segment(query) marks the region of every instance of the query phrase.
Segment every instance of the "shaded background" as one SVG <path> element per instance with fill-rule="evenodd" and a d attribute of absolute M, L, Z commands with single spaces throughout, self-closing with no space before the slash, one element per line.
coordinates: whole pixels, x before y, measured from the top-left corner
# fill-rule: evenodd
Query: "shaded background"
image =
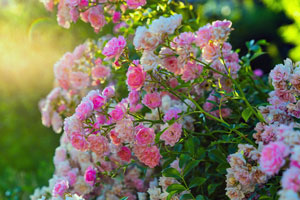
<path fill-rule="evenodd" d="M 55 134 L 52 130 L 42 126 L 38 109 L 38 101 L 50 91 L 53 85 L 53 64 L 67 51 L 72 51 L 74 47 L 83 42 L 88 38 L 98 38 L 89 25 L 80 22 L 72 26 L 70 30 L 63 29 L 57 25 L 55 14 L 47 12 L 37 0 L 0 0 L 0 139 L 0 199 L 28 199 L 34 188 L 48 184 L 48 179 L 52 176 L 54 169 L 52 162 L 54 151 L 58 145 L 60 135 Z M 200 21 L 203 25 L 213 20 L 226 18 L 232 20 L 234 29 L 230 38 L 233 47 L 241 50 L 240 55 L 244 55 L 246 52 L 245 41 L 265 39 L 270 43 L 265 49 L 268 54 L 260 57 L 251 64 L 255 68 L 261 68 L 266 73 L 276 64 L 281 62 L 284 58 L 291 56 L 294 61 L 300 60 L 300 0 L 265 0 L 261 1 L 247 0 L 191 0 L 195 5 L 195 14 L 200 16 Z"/>

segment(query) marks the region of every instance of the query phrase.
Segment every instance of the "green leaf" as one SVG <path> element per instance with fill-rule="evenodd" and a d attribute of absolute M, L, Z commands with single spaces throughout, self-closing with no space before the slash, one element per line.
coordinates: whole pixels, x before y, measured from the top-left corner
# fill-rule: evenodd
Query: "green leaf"
<path fill-rule="evenodd" d="M 190 190 L 191 188 L 199 186 L 203 184 L 207 179 L 202 177 L 196 177 L 192 179 L 189 185 Z"/>
<path fill-rule="evenodd" d="M 179 167 L 182 168 L 183 168 L 184 164 L 188 162 L 190 159 L 191 161 L 191 156 L 190 156 L 186 154 L 181 154 L 179 158 Z"/>
<path fill-rule="evenodd" d="M 123 197 L 119 200 L 127 200 L 129 198 L 127 197 Z"/>
<path fill-rule="evenodd" d="M 202 195 L 198 195 L 196 198 L 196 200 L 205 200 L 205 197 Z"/>
<path fill-rule="evenodd" d="M 184 169 L 183 174 L 183 176 L 185 176 L 194 168 L 200 163 L 200 160 L 193 160 L 189 162 Z"/>
<path fill-rule="evenodd" d="M 195 149 L 195 147 L 193 137 L 189 137 L 187 141 L 186 139 L 185 146 L 187 149 L 191 154 L 192 155 L 194 155 Z"/>
<path fill-rule="evenodd" d="M 179 184 L 173 184 L 169 186 L 168 185 L 167 192 L 171 193 L 170 192 L 176 191 L 176 193 L 179 193 L 186 190 L 186 189 L 183 185 Z"/>
<path fill-rule="evenodd" d="M 210 196 L 220 184 L 220 183 L 216 184 L 212 184 L 208 185 L 208 192 Z"/>
<path fill-rule="evenodd" d="M 166 200 L 171 200 L 172 196 L 178 192 L 175 191 L 173 191 L 168 194 L 170 195 L 168 195 Z"/>
<path fill-rule="evenodd" d="M 181 196 L 180 199 L 181 200 L 187 200 L 194 199 L 193 196 L 194 195 L 189 194 L 185 194 Z"/>
<path fill-rule="evenodd" d="M 242 115 L 243 119 L 247 122 L 249 118 L 250 118 L 253 113 L 251 108 L 249 107 L 247 107 L 244 111 L 243 109 Z"/>
<path fill-rule="evenodd" d="M 168 168 L 164 170 L 163 170 L 162 174 L 164 175 L 162 176 L 168 177 L 172 177 L 177 179 L 181 179 L 180 173 L 174 168 Z"/>
<path fill-rule="evenodd" d="M 221 163 L 221 165 L 220 163 L 216 169 L 217 172 L 221 174 L 226 174 L 226 169 L 230 167 L 228 163 Z"/>
<path fill-rule="evenodd" d="M 211 150 L 208 154 L 209 158 L 213 161 L 218 163 L 223 162 L 223 163 L 227 163 L 227 161 L 225 155 L 218 149 L 215 149 Z"/>

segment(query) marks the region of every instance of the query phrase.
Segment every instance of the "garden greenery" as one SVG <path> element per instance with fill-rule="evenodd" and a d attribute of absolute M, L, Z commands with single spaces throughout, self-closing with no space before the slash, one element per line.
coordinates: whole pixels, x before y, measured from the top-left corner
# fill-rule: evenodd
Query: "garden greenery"
<path fill-rule="evenodd" d="M 48 10 L 57 10 L 58 24 L 66 28 L 80 20 L 90 24 L 96 32 L 100 32 L 110 24 L 114 24 L 111 34 L 102 36 L 97 40 L 88 40 L 63 56 L 54 66 L 55 82 L 56 87 L 40 103 L 43 124 L 58 133 L 62 133 L 61 139 L 54 156 L 55 172 L 47 187 L 36 190 L 30 199 L 151 199 L 155 200 L 184 199 L 232 199 L 236 200 L 249 199 L 299 199 L 300 183 L 300 134 L 297 121 L 300 116 L 298 98 L 300 90 L 300 67 L 288 59 L 278 65 L 271 71 L 268 82 L 261 80 L 259 71 L 253 72 L 250 65 L 252 60 L 263 54 L 261 46 L 268 44 L 264 40 L 247 42 L 248 53 L 242 56 L 233 50 L 228 40 L 233 29 L 230 20 L 216 21 L 203 25 L 198 24 L 192 5 L 178 1 L 134 0 L 121 1 L 93 0 L 42 0 Z"/>

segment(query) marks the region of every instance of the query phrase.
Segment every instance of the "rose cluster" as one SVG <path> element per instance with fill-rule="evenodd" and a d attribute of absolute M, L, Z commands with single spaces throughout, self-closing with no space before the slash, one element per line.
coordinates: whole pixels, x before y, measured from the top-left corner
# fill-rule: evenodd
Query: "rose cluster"
<path fill-rule="evenodd" d="M 282 190 L 278 191 L 281 200 L 290 199 L 300 199 L 299 193 L 300 183 L 299 174 L 300 164 L 298 153 L 299 155 L 300 132 L 296 129 L 300 126 L 297 122 L 299 109 L 297 109 L 299 92 L 297 88 L 298 72 L 300 68 L 298 63 L 294 64 L 290 59 L 286 59 L 284 64 L 277 64 L 270 74 L 270 79 L 274 87 L 274 91 L 270 92 L 268 101 L 270 105 L 262 106 L 259 108 L 264 118 L 265 122 L 258 122 L 255 128 L 256 133 L 253 136 L 256 142 L 259 146 L 255 160 L 253 160 L 254 165 L 259 167 L 260 172 L 264 177 L 263 181 L 255 182 L 256 178 L 243 174 L 239 174 L 234 176 L 234 180 L 238 180 L 242 178 L 246 178 L 247 182 L 243 182 L 239 181 L 240 187 L 236 186 L 234 192 L 231 191 L 231 188 L 228 184 L 232 179 L 228 178 L 227 181 L 227 191 L 230 191 L 226 194 L 232 199 L 241 199 L 245 198 L 245 192 L 243 188 L 248 187 L 250 183 L 254 181 L 256 185 L 260 185 L 278 174 L 283 170 L 281 181 Z M 232 172 L 231 168 L 229 168 L 227 177 L 231 176 Z M 240 165 L 243 159 L 239 158 Z M 253 170 L 253 164 L 249 169 Z M 250 192 L 254 192 L 254 188 L 252 188 Z M 243 149 L 243 153 L 247 152 Z"/>
<path fill-rule="evenodd" d="M 147 4 L 146 0 L 127 0 L 126 2 L 122 1 L 100 0 L 39 0 L 46 6 L 47 10 L 52 11 L 57 5 L 57 20 L 59 25 L 65 28 L 69 28 L 72 22 L 74 23 L 78 21 L 79 17 L 83 21 L 90 24 L 93 27 L 94 31 L 98 33 L 107 23 L 112 22 L 118 26 L 125 25 L 121 23 L 122 14 L 128 9 L 136 9 Z"/>
<path fill-rule="evenodd" d="M 231 28 L 231 21 L 217 21 L 202 27 L 195 32 L 174 33 L 180 27 L 183 16 L 176 14 L 169 17 L 161 17 L 152 21 L 148 27 L 142 26 L 138 27 L 134 36 L 133 43 L 136 51 L 142 54 L 139 60 L 132 59 L 127 46 L 128 41 L 122 36 L 112 37 L 103 47 L 101 43 L 93 46 L 85 44 L 77 47 L 73 53 L 68 53 L 54 66 L 55 76 L 58 86 L 44 101 L 42 108 L 43 119 L 49 119 L 49 115 L 60 117 L 59 125 L 52 123 L 55 130 L 61 129 L 62 125 L 64 131 L 61 141 L 61 146 L 57 148 L 54 160 L 56 171 L 47 188 L 35 192 L 31 199 L 37 199 L 49 192 L 53 198 L 63 199 L 75 193 L 87 199 L 100 196 L 110 199 L 118 199 L 125 195 L 130 199 L 144 199 L 148 196 L 152 199 L 165 199 L 170 194 L 167 190 L 168 186 L 179 183 L 176 179 L 163 176 L 159 177 L 159 184 L 151 176 L 154 171 L 138 172 L 137 166 L 151 169 L 161 166 L 164 162 L 161 153 L 164 148 L 171 148 L 180 142 L 184 134 L 195 129 L 194 124 L 195 120 L 193 114 L 196 108 L 194 99 L 205 98 L 209 94 L 207 100 L 218 102 L 223 101 L 213 94 L 219 89 L 230 91 L 231 79 L 237 78 L 237 73 L 240 68 L 238 55 L 231 50 L 231 46 L 227 41 Z M 128 90 L 127 95 L 120 99 L 115 86 L 109 82 L 113 73 L 125 70 L 124 74 Z M 222 108 L 220 113 L 214 110 L 214 104 L 204 103 L 204 109 L 213 116 L 228 116 L 231 112 L 226 108 Z M 226 82 L 223 88 L 204 87 L 208 82 Z M 177 159 L 169 165 L 181 172 Z M 190 192 L 185 191 L 172 197 L 173 200 Z M 127 173 L 120 175 L 120 169 L 125 169 Z M 69 97 L 67 102 L 62 94 Z M 191 87 L 183 87 L 187 82 Z M 94 52 L 101 52 L 101 57 Z M 109 83 L 103 84 L 107 78 Z M 180 94 L 187 94 L 183 98 Z M 115 180 L 114 176 L 121 177 Z M 125 68 L 127 62 L 129 68 Z M 226 77 L 219 75 L 224 73 Z M 209 65 L 214 71 L 210 70 Z"/>

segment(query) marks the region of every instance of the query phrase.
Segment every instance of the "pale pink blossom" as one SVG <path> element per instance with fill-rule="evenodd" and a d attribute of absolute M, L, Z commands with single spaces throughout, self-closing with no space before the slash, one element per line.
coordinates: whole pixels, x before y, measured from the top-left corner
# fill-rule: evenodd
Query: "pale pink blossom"
<path fill-rule="evenodd" d="M 160 61 L 159 57 L 151 51 L 147 50 L 146 49 L 143 53 L 143 54 L 140 60 L 141 61 L 141 65 L 142 65 L 145 71 L 150 71 L 154 69 L 156 69 L 156 68 L 158 65 Z"/>
<path fill-rule="evenodd" d="M 104 79 L 108 77 L 109 77 L 110 73 L 110 69 L 109 68 L 102 65 L 97 65 L 96 67 L 92 68 L 92 75 L 93 79 Z"/>
<path fill-rule="evenodd" d="M 202 51 L 202 55 L 205 60 L 209 62 L 215 59 L 221 55 L 220 50 L 220 46 L 217 45 L 211 42 L 207 44 L 203 47 Z"/>
<path fill-rule="evenodd" d="M 141 104 L 130 104 L 130 109 L 128 110 L 132 113 L 134 113 L 140 111 L 143 107 L 143 105 Z"/>
<path fill-rule="evenodd" d="M 116 106 L 114 110 L 112 110 L 109 114 L 112 118 L 113 120 L 117 121 L 122 120 L 125 114 L 125 112 L 122 108 L 121 106 Z"/>
<path fill-rule="evenodd" d="M 300 190 L 300 169 L 295 167 L 291 167 L 293 168 L 290 168 L 284 172 L 281 180 L 283 189 L 292 190 L 295 192 L 299 192 Z"/>
<path fill-rule="evenodd" d="M 187 62 L 185 66 L 184 65 L 183 73 L 181 77 L 181 79 L 185 81 L 185 82 L 196 79 L 196 78 L 200 77 L 201 73 L 202 73 L 203 67 L 202 65 L 198 64 L 195 62 Z"/>
<path fill-rule="evenodd" d="M 195 35 L 191 32 L 184 32 L 182 33 L 178 36 L 174 38 L 172 44 L 175 46 L 183 46 L 190 47 L 192 43 L 193 43 L 195 39 Z"/>
<path fill-rule="evenodd" d="M 215 20 L 212 24 L 213 29 L 212 30 L 212 40 L 220 42 L 222 42 L 226 41 L 230 33 L 231 29 L 232 22 L 227 20 L 219 21 L 218 19 L 216 22 Z"/>
<path fill-rule="evenodd" d="M 127 4 L 130 9 L 135 9 L 141 6 L 143 6 L 147 3 L 146 0 L 127 0 Z"/>
<path fill-rule="evenodd" d="M 128 99 L 130 103 L 131 104 L 136 105 L 138 103 L 139 99 L 139 92 L 134 90 L 130 91 L 130 92 L 128 96 Z"/>
<path fill-rule="evenodd" d="M 62 162 L 62 161 L 66 160 L 67 152 L 66 154 L 66 149 L 60 146 L 56 148 L 55 153 L 54 159 L 54 163 Z"/>
<path fill-rule="evenodd" d="M 72 22 L 76 22 L 78 19 L 80 15 L 79 11 L 78 10 L 78 9 L 73 7 L 73 8 L 70 9 L 70 13 L 71 19 Z"/>
<path fill-rule="evenodd" d="M 102 95 L 106 97 L 107 98 L 111 98 L 115 96 L 115 87 L 113 86 L 108 86 L 105 88 L 104 89 L 102 93 Z"/>
<path fill-rule="evenodd" d="M 90 150 L 97 154 L 98 156 L 102 156 L 109 151 L 109 144 L 107 138 L 101 135 L 97 136 L 98 135 L 89 135 L 87 139 L 89 146 Z"/>
<path fill-rule="evenodd" d="M 155 34 L 145 27 L 143 26 L 139 26 L 136 30 L 135 35 L 133 41 L 133 43 L 136 49 L 139 50 L 141 49 L 148 50 L 148 51 L 156 49 L 159 44 L 160 44 L 161 40 L 162 39 L 158 36 L 160 35 Z"/>
<path fill-rule="evenodd" d="M 168 71 L 172 72 L 177 75 L 180 74 L 182 74 L 182 69 L 176 56 L 171 56 L 163 58 L 162 62 L 162 66 L 168 70 Z"/>
<path fill-rule="evenodd" d="M 59 180 L 61 181 L 56 182 L 56 184 L 55 184 L 53 189 L 52 194 L 54 197 L 58 197 L 60 196 L 61 198 L 68 189 L 69 187 L 68 181 L 64 180 Z"/>
<path fill-rule="evenodd" d="M 48 11 L 52 11 L 54 6 L 54 0 L 41 0 L 41 1 L 44 5 L 45 7 Z"/>
<path fill-rule="evenodd" d="M 178 14 L 175 14 L 169 17 L 160 16 L 159 18 L 153 21 L 149 28 L 149 29 L 152 33 L 159 34 L 159 35 L 167 33 L 168 34 L 173 34 L 176 28 L 180 26 L 181 24 L 182 19 L 182 15 Z"/>
<path fill-rule="evenodd" d="M 123 118 L 123 119 L 116 122 L 116 125 L 115 130 L 117 134 L 118 132 L 118 138 L 120 138 L 122 142 L 130 143 L 134 142 L 135 136 L 135 130 L 134 128 L 132 119 L 128 118 Z"/>
<path fill-rule="evenodd" d="M 144 128 L 140 129 L 137 133 L 136 138 L 138 146 L 139 145 L 145 145 L 152 144 L 154 142 L 155 136 L 154 130 L 151 128 Z"/>
<path fill-rule="evenodd" d="M 87 49 L 87 45 L 86 44 L 82 44 L 78 46 L 74 49 L 73 54 L 73 58 L 75 61 L 81 59 L 84 54 L 85 53 Z"/>
<path fill-rule="evenodd" d="M 289 154 L 289 150 L 287 146 L 282 142 L 272 142 L 264 147 L 262 150 L 260 161 L 260 165 L 262 169 L 262 171 L 269 175 L 273 175 L 276 174 L 285 163 L 285 157 Z"/>
<path fill-rule="evenodd" d="M 89 86 L 90 82 L 90 80 L 88 74 L 81 72 L 71 72 L 70 77 L 70 81 L 72 88 L 79 90 L 85 88 Z"/>
<path fill-rule="evenodd" d="M 57 20 L 59 25 L 65 28 L 70 28 L 71 17 L 70 13 L 70 9 L 67 5 L 65 1 L 66 0 L 60 0 L 58 5 Z"/>
<path fill-rule="evenodd" d="M 168 129 L 163 132 L 163 133 L 160 137 L 161 140 L 165 141 L 165 144 L 172 146 L 174 146 L 179 140 L 181 136 L 182 132 L 182 125 L 176 122 L 175 123 L 171 125 Z"/>
<path fill-rule="evenodd" d="M 63 121 L 60 115 L 58 114 L 60 113 L 54 112 L 52 114 L 51 120 L 51 124 L 53 129 L 56 133 L 60 133 L 62 129 Z"/>
<path fill-rule="evenodd" d="M 86 119 L 91 115 L 94 108 L 93 102 L 89 100 L 85 100 L 87 101 L 82 101 L 77 107 L 75 111 L 75 115 L 78 119 L 82 121 Z"/>
<path fill-rule="evenodd" d="M 159 93 L 155 92 L 153 93 L 147 93 L 144 97 L 142 101 L 142 103 L 148 107 L 148 108 L 152 109 L 159 108 L 157 107 L 161 106 L 161 98 Z"/>
<path fill-rule="evenodd" d="M 171 108 L 166 112 L 164 116 L 164 120 L 165 122 L 170 120 L 175 119 L 175 120 L 179 118 L 181 116 L 177 115 L 182 112 L 182 110 L 176 107 L 172 107 L 174 108 Z"/>
<path fill-rule="evenodd" d="M 132 90 L 141 90 L 139 89 L 143 86 L 146 76 L 146 72 L 143 71 L 143 67 L 139 64 L 136 66 L 130 66 L 128 70 L 126 76 L 127 74 L 127 84 L 130 88 Z"/>
<path fill-rule="evenodd" d="M 291 72 L 291 69 L 288 67 L 282 64 L 277 64 L 279 65 L 276 65 L 274 69 L 270 71 L 270 77 L 274 83 L 275 82 L 285 81 L 289 80 Z"/>
<path fill-rule="evenodd" d="M 73 115 L 70 117 L 65 118 L 64 125 L 64 131 L 68 134 L 66 135 L 71 136 L 72 133 L 76 132 L 81 133 L 83 130 L 83 125 L 81 121 L 74 115 Z"/>
<path fill-rule="evenodd" d="M 159 149 L 155 146 L 147 147 L 149 146 L 135 146 L 134 151 L 135 154 L 140 161 L 146 165 L 151 168 L 153 168 L 158 165 L 160 160 L 161 156 L 159 152 Z"/>
<path fill-rule="evenodd" d="M 75 7 L 78 6 L 81 0 L 66 0 L 66 4 L 71 7 Z"/>
<path fill-rule="evenodd" d="M 88 143 L 85 138 L 83 134 L 74 132 L 70 137 L 70 139 L 72 146 L 81 151 L 84 151 L 88 149 Z"/>
<path fill-rule="evenodd" d="M 95 32 L 99 32 L 100 29 L 107 23 L 103 14 L 103 10 L 101 5 L 97 5 L 97 6 L 92 7 L 83 13 L 81 13 L 82 20 L 86 22 L 89 22 L 94 29 Z"/>
<path fill-rule="evenodd" d="M 207 44 L 208 44 L 211 39 L 212 35 L 212 28 L 210 24 L 207 24 L 207 25 L 200 28 L 199 29 L 196 33 L 197 36 L 195 40 L 196 45 L 197 45 L 201 48 L 202 48 Z"/>
<path fill-rule="evenodd" d="M 105 46 L 102 52 L 102 54 L 106 56 L 105 60 L 109 60 L 110 59 L 115 58 L 115 60 L 118 60 L 119 56 L 121 55 L 123 51 L 125 46 L 126 46 L 126 41 L 124 37 L 123 36 L 119 36 L 118 38 L 115 37 L 110 40 Z"/>
<path fill-rule="evenodd" d="M 77 179 L 78 169 L 76 168 L 74 168 L 67 173 L 67 174 L 69 185 L 72 186 L 76 183 Z"/>

